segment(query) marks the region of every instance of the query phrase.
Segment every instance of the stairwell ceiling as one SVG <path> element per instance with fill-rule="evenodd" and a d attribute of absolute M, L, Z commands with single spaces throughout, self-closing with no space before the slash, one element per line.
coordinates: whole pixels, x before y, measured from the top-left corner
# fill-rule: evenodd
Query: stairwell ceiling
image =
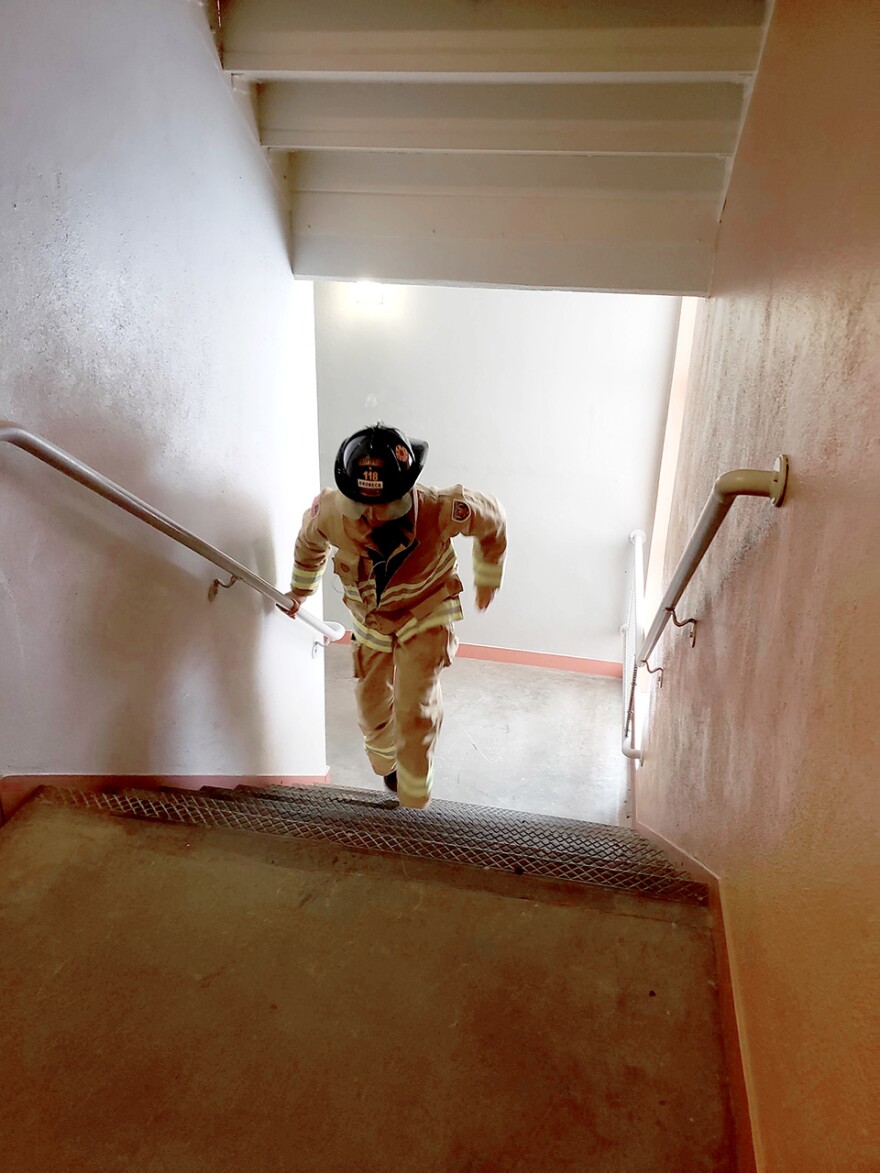
<path fill-rule="evenodd" d="M 305 277 L 705 295 L 709 290 L 716 235 L 731 166 L 762 46 L 767 5 L 758 0 L 353 0 L 219 0 L 218 36 L 224 69 L 242 84 L 252 85 L 262 145 L 287 156 L 295 274 Z"/>

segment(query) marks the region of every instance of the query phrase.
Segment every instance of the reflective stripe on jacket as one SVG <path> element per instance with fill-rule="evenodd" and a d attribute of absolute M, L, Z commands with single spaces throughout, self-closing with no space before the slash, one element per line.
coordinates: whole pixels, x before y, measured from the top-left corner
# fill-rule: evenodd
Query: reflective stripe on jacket
<path fill-rule="evenodd" d="M 378 600 L 373 560 L 369 555 L 371 527 L 365 520 L 347 518 L 341 510 L 342 495 L 335 489 L 324 490 L 306 513 L 296 543 L 292 590 L 302 597 L 314 593 L 327 564 L 331 548 L 335 548 L 332 565 L 342 584 L 344 600 L 353 617 L 355 634 L 377 650 L 391 650 L 391 635 L 403 640 L 430 626 L 447 625 L 462 616 L 458 597 L 462 590 L 452 538 L 458 534 L 474 538 L 473 556 L 475 585 L 495 588 L 501 585 L 503 560 L 506 549 L 505 513 L 496 499 L 459 486 L 443 489 L 416 485 L 413 490 L 413 509 L 407 517 L 407 535 L 389 556 L 387 581 Z"/>

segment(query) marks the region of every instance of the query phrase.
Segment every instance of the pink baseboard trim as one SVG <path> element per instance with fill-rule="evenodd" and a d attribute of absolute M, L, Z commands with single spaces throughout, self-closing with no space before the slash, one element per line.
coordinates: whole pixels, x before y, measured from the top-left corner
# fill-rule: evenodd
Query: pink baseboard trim
<path fill-rule="evenodd" d="M 464 643 L 459 645 L 457 653 L 458 658 L 479 660 L 491 662 L 512 663 L 560 670 L 584 674 L 622 678 L 622 663 L 553 654 Z M 352 638 L 350 632 L 346 632 L 339 643 L 350 643 Z"/>
<path fill-rule="evenodd" d="M 722 1031 L 736 1141 L 737 1173 L 758 1173 L 752 1119 L 745 1073 L 734 980 L 731 967 L 720 880 L 717 875 L 664 836 L 635 818 L 632 827 L 663 851 L 674 863 L 708 888 L 719 995 Z"/>
<path fill-rule="evenodd" d="M 206 787 L 219 788 L 253 787 L 326 784 L 328 778 L 327 774 L 310 776 L 249 775 L 245 776 L 169 775 L 15 775 L 0 777 L 0 817 L 7 820 L 40 786 L 53 786 L 90 791 L 124 788 L 149 789 L 168 788 L 186 790 L 199 790 Z"/>
<path fill-rule="evenodd" d="M 622 667 L 621 663 L 554 654 L 470 644 L 461 644 L 456 655 L 461 658 L 533 666 L 597 676 L 622 678 Z"/>
<path fill-rule="evenodd" d="M 719 987 L 719 997 L 723 1035 L 737 1148 L 737 1173 L 757 1173 L 757 1161 L 751 1112 L 745 1073 L 741 1036 L 722 899 L 718 880 L 708 885 Z"/>

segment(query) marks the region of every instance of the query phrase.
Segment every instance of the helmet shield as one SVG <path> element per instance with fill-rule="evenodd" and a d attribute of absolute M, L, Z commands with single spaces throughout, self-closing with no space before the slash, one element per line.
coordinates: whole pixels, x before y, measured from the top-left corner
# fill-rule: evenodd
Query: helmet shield
<path fill-rule="evenodd" d="M 420 441 L 410 441 L 406 435 L 397 429 L 378 424 L 373 427 L 362 429 L 344 441 L 338 451 L 334 468 L 336 484 L 345 497 L 363 504 L 382 504 L 402 498 L 414 485 L 424 466 L 428 445 Z"/>

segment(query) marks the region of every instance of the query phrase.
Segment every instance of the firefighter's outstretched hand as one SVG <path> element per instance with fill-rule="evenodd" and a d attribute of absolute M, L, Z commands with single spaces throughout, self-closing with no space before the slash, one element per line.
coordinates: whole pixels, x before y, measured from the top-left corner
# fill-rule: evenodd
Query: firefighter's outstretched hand
<path fill-rule="evenodd" d="M 286 612 L 291 618 L 295 618 L 297 612 L 300 608 L 302 600 L 296 597 L 293 592 L 286 592 L 285 597 L 290 600 L 291 606 Z"/>
<path fill-rule="evenodd" d="M 496 587 L 478 586 L 475 589 L 475 597 L 477 609 L 481 611 L 485 610 L 490 604 L 494 598 L 497 591 Z"/>

